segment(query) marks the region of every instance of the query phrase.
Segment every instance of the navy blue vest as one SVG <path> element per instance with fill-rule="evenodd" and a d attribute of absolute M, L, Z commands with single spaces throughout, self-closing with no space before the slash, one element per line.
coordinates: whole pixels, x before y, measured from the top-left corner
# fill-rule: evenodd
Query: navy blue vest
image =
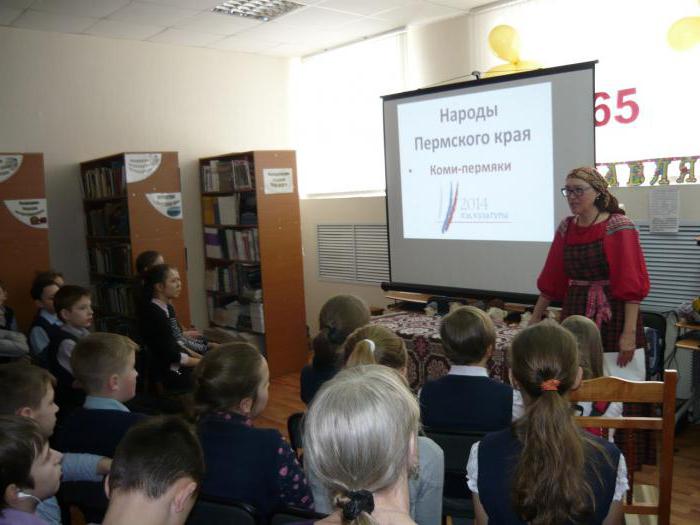
<path fill-rule="evenodd" d="M 51 341 L 59 337 L 61 332 L 61 326 L 51 323 L 42 316 L 40 314 L 41 310 L 39 310 L 35 316 L 30 327 L 29 336 L 33 327 L 41 327 L 49 338 L 49 346 Z M 31 341 L 31 337 L 28 338 L 32 353 L 32 354 L 37 363 L 42 367 L 49 368 L 48 355 L 47 356 L 48 346 L 43 349 L 34 348 Z"/>
<path fill-rule="evenodd" d="M 205 478 L 202 485 L 202 494 L 247 503 L 253 506 L 264 515 L 268 514 L 280 504 L 280 497 L 276 461 L 282 438 L 278 430 L 253 428 L 246 425 L 242 416 L 231 414 L 230 421 L 218 416 L 204 416 L 197 427 L 203 449 L 206 469 Z"/>
<path fill-rule="evenodd" d="M 519 519 L 512 507 L 511 501 L 511 479 L 519 456 L 522 450 L 522 445 L 509 428 L 495 433 L 489 434 L 480 442 L 478 452 L 478 488 L 480 500 L 489 518 L 489 523 L 497 523 L 501 525 L 525 525 L 526 522 Z M 607 515 L 614 493 L 620 452 L 615 445 L 594 436 L 586 436 L 597 442 L 605 451 L 609 459 L 605 458 L 603 453 L 593 448 L 586 462 L 586 478 L 591 487 L 595 500 L 595 514 L 584 521 L 588 525 L 601 524 Z"/>
<path fill-rule="evenodd" d="M 301 372 L 300 381 L 300 393 L 302 401 L 307 405 L 309 405 L 318 391 L 325 382 L 331 380 L 336 374 L 338 370 L 334 367 L 316 367 L 312 365 L 305 365 Z"/>
<path fill-rule="evenodd" d="M 12 330 L 12 326 L 14 318 L 14 311 L 10 307 L 6 306 L 4 308 L 4 321 L 5 319 L 4 325 L 0 325 L 0 329 Z"/>
<path fill-rule="evenodd" d="M 469 376 L 447 375 L 438 379 L 427 382 L 423 387 L 420 394 L 421 415 L 423 424 L 431 428 L 471 431 L 492 431 L 504 429 L 510 425 L 512 417 L 513 389 L 509 386 L 484 376 Z"/>
<path fill-rule="evenodd" d="M 57 447 L 62 452 L 87 453 L 110 457 L 114 456 L 115 449 L 122 438 L 132 425 L 144 419 L 146 416 L 142 414 L 108 409 L 86 409 L 81 407 L 70 414 L 64 422 L 58 436 Z"/>
<path fill-rule="evenodd" d="M 70 339 L 77 343 L 80 338 L 64 330 L 60 329 L 57 333 L 56 337 L 52 338 L 47 349 L 49 367 L 49 371 L 55 376 L 57 383 L 55 390 L 55 397 L 56 403 L 59 407 L 59 419 L 63 419 L 69 412 L 83 404 L 85 397 L 85 393 L 81 390 L 73 388 L 74 376 L 58 363 L 58 349 L 63 341 Z"/>

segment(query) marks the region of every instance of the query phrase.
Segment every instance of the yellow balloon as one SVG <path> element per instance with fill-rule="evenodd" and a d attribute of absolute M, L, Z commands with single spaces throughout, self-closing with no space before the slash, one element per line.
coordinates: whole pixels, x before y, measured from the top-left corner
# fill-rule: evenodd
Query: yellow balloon
<path fill-rule="evenodd" d="M 519 59 L 519 54 L 520 40 L 516 29 L 508 25 L 498 25 L 491 30 L 488 37 L 489 44 L 491 49 L 498 57 L 511 63 L 516 63 Z"/>
<path fill-rule="evenodd" d="M 516 73 L 540 69 L 543 67 L 540 63 L 533 61 L 520 61 L 516 63 L 503 64 L 492 68 L 483 74 L 483 77 L 486 78 Z"/>
<path fill-rule="evenodd" d="M 695 44 L 700 44 L 700 17 L 685 17 L 675 22 L 668 31 L 667 37 L 669 45 L 675 50 L 682 51 L 692 48 Z"/>

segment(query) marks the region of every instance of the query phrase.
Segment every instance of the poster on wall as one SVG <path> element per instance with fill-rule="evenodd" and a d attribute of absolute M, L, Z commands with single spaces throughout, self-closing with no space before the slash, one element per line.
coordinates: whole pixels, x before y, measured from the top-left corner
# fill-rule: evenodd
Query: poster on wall
<path fill-rule="evenodd" d="M 20 168 L 23 160 L 23 155 L 0 155 L 0 183 L 4 182 L 14 175 Z"/>
<path fill-rule="evenodd" d="M 489 32 L 499 25 L 509 25 L 514 31 L 510 45 L 517 59 L 515 64 L 541 64 L 544 68 L 597 59 L 594 107 L 596 126 L 596 156 L 598 168 L 613 186 L 662 186 L 700 184 L 700 3 L 696 0 L 679 0 L 672 2 L 641 2 L 634 0 L 592 0 L 588 2 L 555 2 L 544 0 L 532 1 L 477 15 L 474 20 L 479 48 L 477 62 L 484 65 L 484 69 L 503 67 L 504 58 L 497 57 L 489 44 Z"/>
<path fill-rule="evenodd" d="M 138 182 L 144 180 L 152 175 L 159 167 L 163 156 L 159 153 L 139 153 L 137 154 L 125 154 L 126 172 L 126 178 L 128 183 Z"/>
<path fill-rule="evenodd" d="M 48 229 L 47 204 L 47 199 L 24 199 L 20 200 L 5 200 L 4 203 L 8 210 L 17 220 L 30 227 L 41 229 Z"/>
<path fill-rule="evenodd" d="M 164 216 L 171 219 L 182 219 L 182 211 L 181 192 L 175 193 L 147 193 L 146 196 L 151 205 L 160 213 Z"/>

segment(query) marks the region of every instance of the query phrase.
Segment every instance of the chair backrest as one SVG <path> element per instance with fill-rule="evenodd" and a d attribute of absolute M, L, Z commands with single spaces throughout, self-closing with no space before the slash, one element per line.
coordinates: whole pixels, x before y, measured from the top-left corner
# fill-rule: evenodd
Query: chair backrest
<path fill-rule="evenodd" d="M 445 476 L 443 492 L 445 498 L 462 499 L 466 500 L 471 499 L 471 493 L 467 487 L 466 472 L 467 463 L 472 445 L 480 440 L 485 436 L 486 432 L 471 432 L 424 427 L 424 431 L 427 437 L 436 442 L 443 450 L 445 463 Z"/>
<path fill-rule="evenodd" d="M 258 521 L 257 514 L 253 507 L 244 503 L 236 502 L 231 502 L 216 498 L 200 496 L 194 506 L 186 522 L 186 525 L 213 525 L 217 524 L 236 525 L 257 525 Z"/>
<path fill-rule="evenodd" d="M 612 418 L 584 416 L 575 417 L 579 426 L 586 428 L 622 429 L 630 434 L 635 430 L 652 430 L 661 432 L 661 445 L 657 471 L 658 477 L 658 503 L 634 502 L 631 483 L 631 489 L 624 507 L 624 513 L 629 514 L 658 515 L 658 525 L 669 525 L 670 515 L 673 468 L 673 452 L 675 428 L 675 401 L 677 374 L 676 370 L 665 370 L 664 381 L 629 381 L 614 377 L 603 377 L 584 381 L 579 389 L 571 392 L 570 401 L 597 401 L 652 404 L 661 405 L 662 415 L 658 417 L 626 417 Z M 634 471 L 630 467 L 629 475 Z"/>
<path fill-rule="evenodd" d="M 291 507 L 286 507 L 273 513 L 270 518 L 269 525 L 280 525 L 293 523 L 297 523 L 305 521 L 315 521 L 320 520 L 326 517 L 326 515 L 312 511 Z"/>
<path fill-rule="evenodd" d="M 301 459 L 303 448 L 303 423 L 305 412 L 297 412 L 290 415 L 287 420 L 287 426 L 291 447 L 295 451 L 297 458 Z"/>

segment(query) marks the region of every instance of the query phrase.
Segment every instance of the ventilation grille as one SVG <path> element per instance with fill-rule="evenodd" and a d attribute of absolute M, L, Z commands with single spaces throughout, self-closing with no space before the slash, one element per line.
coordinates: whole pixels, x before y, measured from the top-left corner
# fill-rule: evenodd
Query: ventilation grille
<path fill-rule="evenodd" d="M 319 277 L 323 279 L 376 284 L 389 280 L 388 238 L 386 225 L 382 224 L 318 224 L 317 229 L 317 238 L 319 269 Z"/>
<path fill-rule="evenodd" d="M 651 283 L 650 295 L 642 302 L 642 309 L 647 310 L 667 311 L 676 308 L 682 303 L 700 295 L 700 248 L 694 239 L 700 235 L 700 224 L 689 224 L 681 225 L 678 233 L 650 233 L 648 224 L 639 224 L 640 241 L 644 252 Z"/>

